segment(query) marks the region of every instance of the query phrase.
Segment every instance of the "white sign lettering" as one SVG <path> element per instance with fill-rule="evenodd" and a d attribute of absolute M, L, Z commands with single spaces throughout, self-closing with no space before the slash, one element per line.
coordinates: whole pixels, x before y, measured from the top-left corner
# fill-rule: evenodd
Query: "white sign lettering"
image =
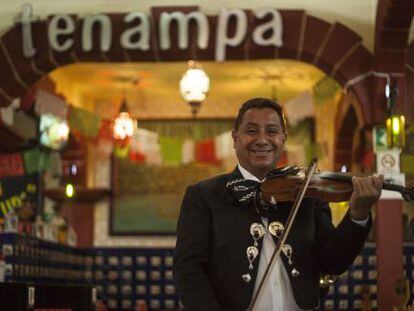
<path fill-rule="evenodd" d="M 20 18 L 18 20 L 22 25 L 23 55 L 28 58 L 35 56 L 36 50 L 33 45 L 31 23 L 35 20 L 32 13 L 32 5 L 29 3 L 24 3 L 22 6 L 22 12 Z"/>
<path fill-rule="evenodd" d="M 171 13 L 163 12 L 160 17 L 160 45 L 162 50 L 167 50 L 171 48 L 170 35 L 170 27 L 171 21 L 175 19 L 177 21 L 179 33 L 178 34 L 178 46 L 180 49 L 184 49 L 188 48 L 189 44 L 188 33 L 189 23 L 192 18 L 197 22 L 198 34 L 197 46 L 201 49 L 206 49 L 208 45 L 209 28 L 208 21 L 206 16 L 200 12 L 192 12 L 188 14 L 185 14 L 181 12 L 175 12 Z"/>
<path fill-rule="evenodd" d="M 139 19 L 140 23 L 139 25 L 131 28 L 122 33 L 120 41 L 121 46 L 126 49 L 130 49 L 149 50 L 150 46 L 149 42 L 150 36 L 150 25 L 149 20 L 146 14 L 139 12 L 133 12 L 126 15 L 123 22 L 129 23 L 135 20 L 135 19 Z M 138 33 L 141 37 L 135 42 L 132 41 L 132 37 Z"/>
<path fill-rule="evenodd" d="M 49 44 L 53 49 L 59 52 L 63 52 L 69 50 L 73 46 L 74 40 L 68 37 L 62 44 L 59 44 L 58 37 L 61 35 L 67 35 L 72 34 L 75 30 L 75 24 L 72 18 L 68 15 L 59 15 L 54 17 L 50 20 L 49 27 L 48 36 Z M 59 25 L 63 25 L 63 27 L 59 27 Z"/>
<path fill-rule="evenodd" d="M 236 46 L 240 44 L 246 36 L 247 30 L 247 18 L 246 14 L 243 10 L 239 9 L 226 9 L 222 8 L 220 12 L 218 20 L 218 24 L 216 38 L 216 44 L 215 57 L 217 61 L 221 61 L 225 60 L 226 52 L 226 46 Z M 227 35 L 230 18 L 233 16 L 236 17 L 237 23 L 236 30 L 234 35 L 231 39 Z"/>
<path fill-rule="evenodd" d="M 264 18 L 268 14 L 272 14 L 272 19 L 264 24 L 257 26 L 253 32 L 253 40 L 257 45 L 266 46 L 271 46 L 273 45 L 279 47 L 283 46 L 282 37 L 282 19 L 280 14 L 277 10 L 271 9 L 263 9 L 255 12 L 255 16 L 259 18 Z M 269 38 L 265 39 L 264 34 L 270 30 L 272 34 Z"/>
<path fill-rule="evenodd" d="M 273 9 L 262 9 L 254 12 L 255 16 L 260 19 L 271 16 L 269 20 L 248 31 L 248 21 L 246 12 L 241 9 L 228 9 L 222 8 L 218 16 L 215 37 L 216 43 L 210 42 L 210 24 L 206 15 L 197 11 L 186 13 L 178 11 L 170 12 L 162 12 L 158 21 L 154 21 L 159 27 L 158 42 L 161 50 L 170 50 L 171 46 L 170 30 L 173 22 L 177 23 L 178 49 L 189 49 L 189 32 L 196 34 L 197 49 L 206 49 L 213 44 L 215 48 L 215 60 L 220 61 L 226 60 L 226 48 L 239 46 L 245 39 L 247 35 L 251 36 L 254 43 L 260 46 L 274 46 L 281 47 L 283 43 L 282 39 L 283 29 L 282 18 L 279 12 Z M 141 12 L 132 12 L 125 15 L 123 23 L 132 25 L 121 33 L 119 43 L 122 48 L 129 50 L 139 50 L 146 51 L 150 49 L 151 34 L 156 36 L 152 30 L 149 16 Z M 94 48 L 106 53 L 111 49 L 113 37 L 112 24 L 113 22 L 109 16 L 102 14 L 85 17 L 82 24 L 81 41 L 81 51 L 90 52 L 93 48 L 93 30 L 98 26 L 100 31 L 99 46 Z M 76 33 L 76 23 L 70 15 L 54 15 L 48 25 L 48 41 L 52 50 L 58 52 L 65 52 L 73 48 L 75 43 L 72 36 Z M 25 57 L 29 58 L 35 56 L 36 50 L 33 40 L 31 24 L 34 20 L 32 13 L 32 8 L 29 4 L 23 6 L 20 21 L 22 28 L 23 52 Z M 191 20 L 195 22 L 197 30 L 190 29 Z M 229 28 L 235 31 L 229 36 Z"/>
<path fill-rule="evenodd" d="M 101 33 L 100 44 L 100 51 L 106 52 L 110 49 L 112 41 L 112 26 L 111 21 L 109 17 L 105 15 L 95 15 L 91 16 L 87 16 L 84 20 L 82 32 L 82 47 L 84 51 L 92 51 L 93 31 L 93 27 L 95 23 L 99 24 L 101 28 L 100 35 Z"/>

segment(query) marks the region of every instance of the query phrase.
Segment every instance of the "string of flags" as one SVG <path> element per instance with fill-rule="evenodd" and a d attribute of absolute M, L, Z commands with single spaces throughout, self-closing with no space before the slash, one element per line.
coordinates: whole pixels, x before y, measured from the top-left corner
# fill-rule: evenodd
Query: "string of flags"
<path fill-rule="evenodd" d="M 136 131 L 133 136 L 124 141 L 114 141 L 112 133 L 112 120 L 104 119 L 90 111 L 69 105 L 61 98 L 44 90 L 39 90 L 35 96 L 35 112 L 39 115 L 50 114 L 63 120 L 67 120 L 70 130 L 80 135 L 94 143 L 113 144 L 115 157 L 128 158 L 132 161 L 152 165 L 169 165 L 173 166 L 195 162 L 214 164 L 219 164 L 221 159 L 233 155 L 231 136 L 230 132 L 223 133 L 214 138 L 201 140 L 196 142 L 190 139 L 185 139 L 181 137 L 171 137 L 167 135 L 160 135 L 156 132 L 141 128 Z"/>
<path fill-rule="evenodd" d="M 202 137 L 202 135 L 193 135 L 189 137 L 172 136 L 163 131 L 152 131 L 140 127 L 133 136 L 119 142 L 113 138 L 113 120 L 103 118 L 93 112 L 68 104 L 63 98 L 44 89 L 38 89 L 30 92 L 30 96 L 25 98 L 20 104 L 20 108 L 27 111 L 33 107 L 36 115 L 41 116 L 49 115 L 66 122 L 72 134 L 82 137 L 100 147 L 96 149 L 109 153 L 114 153 L 116 157 L 127 158 L 134 162 L 152 165 L 169 165 L 174 166 L 193 162 L 217 165 L 225 159 L 233 156 L 232 140 L 229 128 L 225 131 L 226 124 L 220 124 L 224 131 L 220 133 L 212 131 L 210 138 Z M 303 109 L 304 103 L 309 103 L 308 110 L 302 109 L 303 115 L 299 120 L 290 120 L 294 124 L 302 119 L 313 115 L 312 96 L 314 102 L 319 103 L 335 95 L 339 88 L 336 82 L 326 76 L 314 85 L 313 96 L 309 92 L 303 94 L 296 102 L 292 101 L 285 105 L 297 112 L 298 101 Z M 4 123 L 13 123 L 12 115 L 16 105 L 11 105 L 10 109 L 2 109 L 1 114 Z M 48 166 L 45 161 L 35 165 L 26 164 L 28 173 Z M 16 167 L 12 166 L 7 170 L 21 173 L 22 165 L 17 165 L 17 155 L 13 162 Z M 182 128 L 177 127 L 175 131 L 179 133 L 186 130 L 189 124 L 183 124 Z M 191 123 L 193 134 L 201 132 L 206 129 L 194 127 Z M 30 163 L 30 157 L 26 155 L 25 162 Z M 288 115 L 295 115 L 287 110 Z"/>
<path fill-rule="evenodd" d="M 43 89 L 39 89 L 31 95 L 31 105 L 26 99 L 25 110 L 29 109 L 33 106 L 35 114 L 39 116 L 50 116 L 58 120 L 66 121 L 72 134 L 83 137 L 89 142 L 97 145 L 97 150 L 109 154 L 113 152 L 116 157 L 128 159 L 133 162 L 151 165 L 162 165 L 175 166 L 194 162 L 217 165 L 225 158 L 233 156 L 232 141 L 230 130 L 231 126 L 218 121 L 215 129 L 210 123 L 208 128 L 197 127 L 191 124 L 191 129 L 198 133 L 197 140 L 186 137 L 167 135 L 165 126 L 160 133 L 143 128 L 138 128 L 133 136 L 122 141 L 118 141 L 113 138 L 112 120 L 103 118 L 93 112 L 67 104 L 63 98 Z M 4 161 L 8 163 L 8 168 L 4 168 L 4 174 L 0 171 L 0 177 L 20 175 L 24 173 L 29 174 L 36 171 L 42 171 L 48 168 L 47 152 L 35 149 L 14 155 L 3 155 Z M 206 131 L 212 134 L 227 129 L 215 137 L 205 138 L 200 132 Z M 7 117 L 12 122 L 13 117 Z M 173 133 L 180 134 L 178 130 Z M 180 124 L 175 129 L 180 129 Z M 155 125 L 150 122 L 149 126 Z M 15 166 L 10 165 L 13 162 Z"/>
<path fill-rule="evenodd" d="M 8 154 L 0 154 L 0 179 L 8 177 L 21 176 L 25 175 L 29 175 L 42 172 L 46 170 L 50 167 L 51 162 L 49 153 L 38 148 L 35 148 L 21 152 L 14 153 Z"/>
<path fill-rule="evenodd" d="M 214 165 L 218 165 L 227 159 L 234 157 L 232 139 L 230 131 L 221 134 L 213 138 L 206 139 L 199 141 L 195 141 L 191 139 L 174 137 L 162 136 L 155 132 L 139 128 L 131 138 L 130 143 L 123 146 L 119 145 L 114 145 L 114 155 L 119 158 L 124 158 L 137 163 L 141 163 L 149 165 L 157 165 L 178 166 L 184 164 L 188 164 L 193 162 Z"/>

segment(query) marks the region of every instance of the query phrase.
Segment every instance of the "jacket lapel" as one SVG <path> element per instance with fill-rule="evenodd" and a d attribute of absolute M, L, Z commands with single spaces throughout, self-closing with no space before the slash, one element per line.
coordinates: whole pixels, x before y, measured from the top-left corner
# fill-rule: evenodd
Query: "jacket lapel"
<path fill-rule="evenodd" d="M 240 205 L 233 195 L 226 189 L 227 193 L 228 203 L 231 207 L 237 220 L 237 229 L 235 226 L 233 230 L 240 230 L 238 237 L 238 246 L 237 253 L 240 263 L 243 263 L 239 278 L 243 292 L 240 296 L 245 298 L 247 304 L 248 304 L 253 293 L 254 285 L 256 280 L 260 256 L 263 241 L 263 237 L 256 239 L 257 245 L 256 247 L 260 253 L 258 255 L 252 263 L 253 269 L 249 270 L 249 263 L 247 257 L 247 248 L 251 246 L 255 246 L 255 240 L 250 231 L 250 229 L 253 223 L 260 224 L 264 227 L 261 217 L 255 214 L 245 207 Z M 234 171 L 228 175 L 226 183 L 238 179 L 242 179 L 243 177 L 237 166 Z M 244 277 L 251 278 L 249 281 L 245 281 Z M 238 209 L 237 211 L 233 209 Z"/>

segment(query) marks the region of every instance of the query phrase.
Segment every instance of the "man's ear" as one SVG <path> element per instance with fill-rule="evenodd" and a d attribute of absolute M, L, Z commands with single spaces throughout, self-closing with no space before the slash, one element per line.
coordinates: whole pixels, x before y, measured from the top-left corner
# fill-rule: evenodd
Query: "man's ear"
<path fill-rule="evenodd" d="M 233 143 L 233 147 L 235 147 L 235 145 L 237 137 L 237 131 L 234 129 L 232 129 L 231 136 L 232 134 Z"/>

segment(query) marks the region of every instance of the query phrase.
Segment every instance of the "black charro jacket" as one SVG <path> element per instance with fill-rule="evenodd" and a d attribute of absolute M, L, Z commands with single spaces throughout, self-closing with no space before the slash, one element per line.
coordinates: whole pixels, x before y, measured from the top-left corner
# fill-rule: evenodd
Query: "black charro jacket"
<path fill-rule="evenodd" d="M 250 233 L 250 225 L 255 222 L 262 223 L 260 216 L 253 214 L 250 210 L 240 207 L 225 186 L 228 181 L 243 177 L 237 168 L 233 173 L 220 175 L 188 187 L 182 203 L 177 229 L 177 241 L 174 258 L 174 276 L 177 292 L 186 310 L 193 311 L 246 311 L 252 298 L 258 267 L 259 257 L 253 262 L 254 268 L 250 271 L 248 267 L 249 263 L 246 254 L 246 249 L 255 243 Z M 285 256 L 280 256 L 288 273 L 295 299 L 300 308 L 305 309 L 317 308 L 319 301 L 319 279 L 321 273 L 334 274 L 343 273 L 361 250 L 370 228 L 371 220 L 365 228 L 353 222 L 347 213 L 336 229 L 332 224 L 329 205 L 314 199 L 304 199 L 286 241 L 293 249 L 292 257 L 293 262 L 290 266 Z M 292 206 L 292 202 L 278 203 L 277 209 L 271 213 L 268 222 L 278 221 L 285 223 Z M 243 280 L 242 275 L 250 272 L 252 278 L 250 282 Z M 289 272 L 295 267 L 300 273 L 296 278 Z M 259 239 L 259 249 L 261 249 L 263 239 Z"/>

